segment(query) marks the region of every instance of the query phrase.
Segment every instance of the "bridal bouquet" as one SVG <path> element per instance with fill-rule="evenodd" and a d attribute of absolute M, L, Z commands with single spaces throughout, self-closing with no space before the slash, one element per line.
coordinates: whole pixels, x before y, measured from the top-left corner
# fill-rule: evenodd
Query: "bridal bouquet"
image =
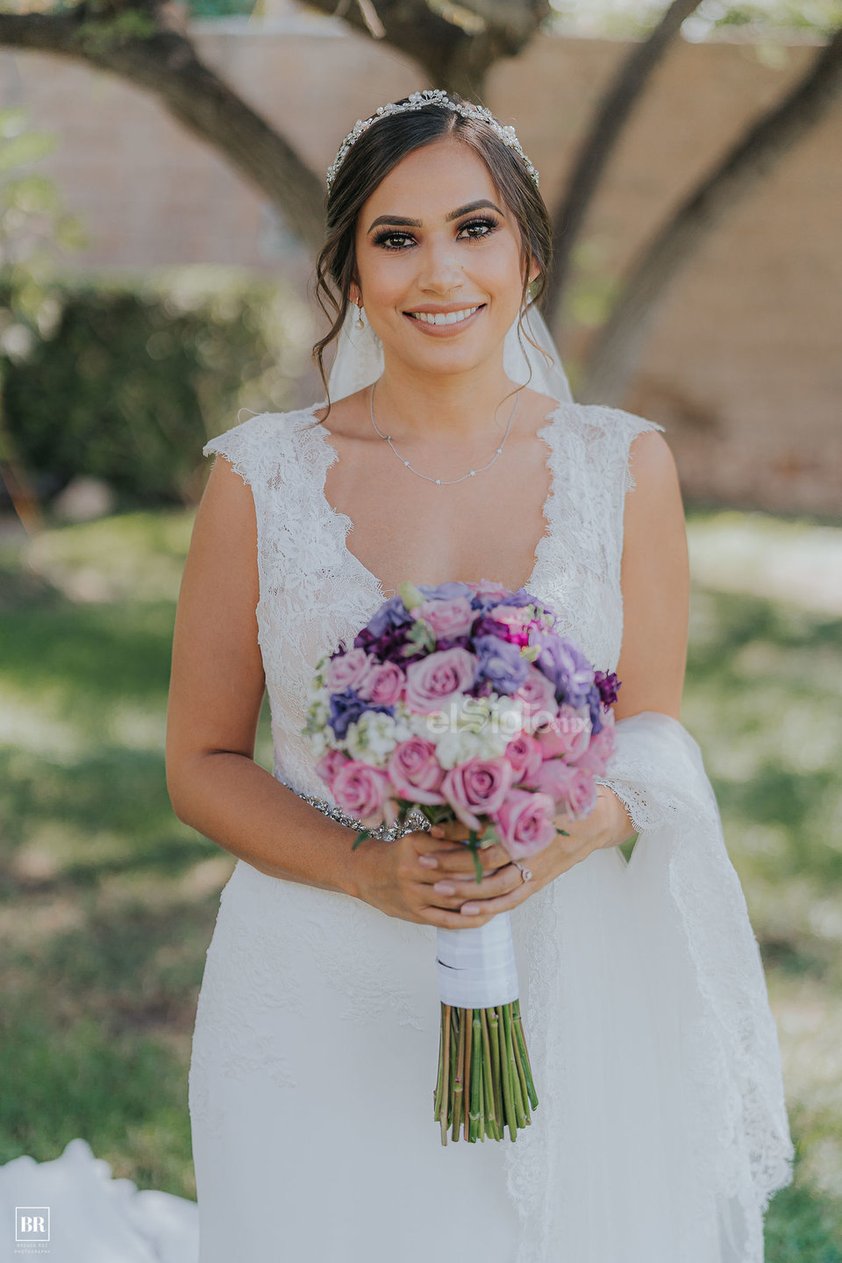
<path fill-rule="evenodd" d="M 596 804 L 595 778 L 605 772 L 614 747 L 614 703 L 619 685 L 616 675 L 595 671 L 575 644 L 555 631 L 556 614 L 523 589 L 513 592 L 485 580 L 478 584 L 402 585 L 398 595 L 384 602 L 348 648 L 345 642 L 317 663 L 305 728 L 318 761 L 316 767 L 337 806 L 362 824 L 354 849 L 382 825 L 391 830 L 419 817 L 433 825 L 459 819 L 467 828 L 478 883 L 483 875 L 478 850 L 498 842 L 516 862 L 544 849 L 562 829 L 557 821 L 584 817 Z M 504 911 L 480 927 L 436 931 L 441 1023 L 434 1111 L 444 1146 L 451 1126 L 453 1139 L 503 1139 L 506 1125 L 513 1141 L 538 1103 L 523 1029 L 510 914 Z"/>

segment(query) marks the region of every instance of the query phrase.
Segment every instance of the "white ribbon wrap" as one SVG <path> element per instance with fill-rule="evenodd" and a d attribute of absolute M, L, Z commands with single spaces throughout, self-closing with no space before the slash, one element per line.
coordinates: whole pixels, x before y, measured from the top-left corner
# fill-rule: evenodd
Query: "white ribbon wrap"
<path fill-rule="evenodd" d="M 519 998 L 518 981 L 510 912 L 502 912 L 483 925 L 454 930 L 437 928 L 437 970 L 440 1000 L 445 1004 L 461 1008 L 484 1008 L 507 1004 Z"/>

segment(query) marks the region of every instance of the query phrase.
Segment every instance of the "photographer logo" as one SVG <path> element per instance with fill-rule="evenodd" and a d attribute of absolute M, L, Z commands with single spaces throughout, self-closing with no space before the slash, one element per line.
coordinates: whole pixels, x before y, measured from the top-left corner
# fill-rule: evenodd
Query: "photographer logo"
<path fill-rule="evenodd" d="M 36 1247 L 50 1241 L 50 1206 L 17 1206 L 15 1210 L 15 1240 L 18 1246 L 31 1245 Z M 16 1253 L 30 1253 L 30 1251 L 17 1250 Z M 43 1251 L 35 1249 L 32 1253 L 42 1253 Z"/>

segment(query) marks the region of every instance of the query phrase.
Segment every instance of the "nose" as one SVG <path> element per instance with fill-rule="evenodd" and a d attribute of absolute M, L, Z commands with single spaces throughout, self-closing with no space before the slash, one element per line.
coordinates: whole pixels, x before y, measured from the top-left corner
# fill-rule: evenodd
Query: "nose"
<path fill-rule="evenodd" d="M 458 256 L 458 244 L 448 237 L 440 238 L 431 237 L 425 245 L 418 280 L 419 288 L 429 293 L 448 294 L 460 286 L 464 278 L 462 266 Z"/>

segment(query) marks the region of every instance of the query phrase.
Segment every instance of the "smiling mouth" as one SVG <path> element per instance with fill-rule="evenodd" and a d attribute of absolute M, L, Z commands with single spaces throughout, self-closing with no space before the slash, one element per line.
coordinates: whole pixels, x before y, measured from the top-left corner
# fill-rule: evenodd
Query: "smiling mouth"
<path fill-rule="evenodd" d="M 435 328 L 455 326 L 464 324 L 485 307 L 485 303 L 448 313 L 405 312 L 407 317 L 421 324 Z"/>

